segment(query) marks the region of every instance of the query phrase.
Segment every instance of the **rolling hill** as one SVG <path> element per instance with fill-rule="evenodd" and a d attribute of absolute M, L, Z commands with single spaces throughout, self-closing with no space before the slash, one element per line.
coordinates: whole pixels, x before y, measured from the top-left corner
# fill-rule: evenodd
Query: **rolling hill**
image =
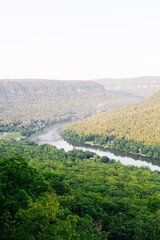
<path fill-rule="evenodd" d="M 79 135 L 90 135 L 109 136 L 113 138 L 119 139 L 123 139 L 128 141 L 133 140 L 137 142 L 140 142 L 145 145 L 160 145 L 160 91 L 159 91 L 149 98 L 121 108 L 96 115 L 81 121 L 77 122 L 71 124 L 66 126 L 65 130 L 71 129 Z"/>
<path fill-rule="evenodd" d="M 9 131 L 20 131 L 22 135 L 26 135 L 26 130 L 30 134 L 34 132 L 58 121 L 64 121 L 68 120 L 72 121 L 81 120 L 93 115 L 130 104 L 144 98 L 160 88 L 160 77 L 142 77 L 144 78 L 130 79 L 114 79 L 107 80 L 105 79 L 97 80 L 97 82 L 91 81 L 69 81 L 47 80 L 40 79 L 0 80 L 0 132 Z"/>
<path fill-rule="evenodd" d="M 107 91 L 103 85 L 89 81 L 69 81 L 47 80 L 26 80 L 0 80 L 0 131 L 9 130 L 14 130 L 15 127 L 20 126 L 21 128 L 25 128 L 30 125 L 32 129 L 36 127 L 40 128 L 58 121 L 83 119 L 94 114 L 102 112 L 125 105 L 129 102 L 137 101 L 137 99 L 132 97 L 132 98 L 119 93 L 115 93 L 112 91 Z"/>

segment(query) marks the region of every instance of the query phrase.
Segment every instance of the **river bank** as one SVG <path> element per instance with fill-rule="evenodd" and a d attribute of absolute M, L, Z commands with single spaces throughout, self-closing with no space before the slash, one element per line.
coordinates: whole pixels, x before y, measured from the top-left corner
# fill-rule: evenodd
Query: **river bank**
<path fill-rule="evenodd" d="M 88 144 L 82 144 L 74 141 L 74 142 L 70 141 L 68 142 L 64 140 L 60 134 L 60 130 L 63 128 L 64 124 L 63 123 L 63 127 L 61 123 L 57 124 L 53 127 L 37 133 L 32 135 L 28 138 L 27 137 L 27 141 L 34 142 L 35 142 L 40 145 L 43 144 L 48 144 L 56 146 L 59 149 L 63 148 L 65 151 L 69 151 L 75 149 L 73 148 L 81 149 L 85 151 L 89 151 L 94 152 L 98 155 L 101 156 L 106 156 L 111 159 L 113 159 L 120 162 L 125 165 L 132 165 L 140 167 L 143 166 L 150 168 L 153 172 L 155 170 L 160 171 L 160 162 L 156 160 L 158 159 L 153 159 L 142 156 L 138 156 L 133 154 L 129 154 L 118 150 L 112 149 L 103 148 L 99 146 L 92 146 Z"/>
<path fill-rule="evenodd" d="M 105 145 L 107 146 L 96 144 L 92 143 L 94 142 L 87 141 L 83 143 L 86 144 L 93 146 L 101 147 L 105 149 L 113 149 L 118 150 L 116 149 L 111 146 L 109 146 Z M 138 156 L 147 157 L 147 155 L 141 154 L 139 153 L 127 152 L 123 150 L 120 151 L 123 152 L 127 154 L 132 154 Z M 157 160 L 158 162 L 158 159 Z"/>

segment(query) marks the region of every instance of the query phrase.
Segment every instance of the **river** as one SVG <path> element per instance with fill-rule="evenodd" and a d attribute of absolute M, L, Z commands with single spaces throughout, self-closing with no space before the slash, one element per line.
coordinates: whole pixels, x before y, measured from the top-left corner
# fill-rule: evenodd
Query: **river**
<path fill-rule="evenodd" d="M 93 146 L 86 144 L 82 144 L 74 142 L 68 142 L 63 139 L 60 134 L 60 131 L 63 126 L 63 124 L 56 124 L 55 127 L 49 128 L 51 129 L 46 129 L 42 132 L 40 132 L 36 134 L 32 134 L 27 140 L 29 141 L 33 141 L 39 144 L 49 144 L 54 145 L 59 149 L 63 148 L 66 151 L 73 150 L 73 148 L 81 149 L 85 151 L 88 150 L 94 152 L 100 156 L 106 156 L 110 158 L 111 159 L 115 159 L 116 161 L 120 161 L 122 164 L 127 165 L 132 165 L 140 167 L 143 166 L 149 167 L 153 172 L 155 170 L 160 171 L 160 160 L 148 158 L 149 157 L 140 156 L 133 154 L 125 153 L 125 152 L 112 149 L 106 149 L 102 147 Z"/>

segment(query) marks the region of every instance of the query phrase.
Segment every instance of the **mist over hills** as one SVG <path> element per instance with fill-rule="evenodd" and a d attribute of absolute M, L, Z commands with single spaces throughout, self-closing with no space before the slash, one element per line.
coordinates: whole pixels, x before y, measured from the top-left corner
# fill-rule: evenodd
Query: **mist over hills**
<path fill-rule="evenodd" d="M 105 90 L 106 89 L 110 91 L 114 91 L 122 94 L 126 94 L 127 96 L 134 97 L 141 99 L 142 99 L 146 98 L 150 96 L 160 89 L 160 77 L 158 76 L 142 76 L 144 77 L 130 78 L 121 78 L 117 79 L 107 78 L 93 80 L 96 82 L 101 84 L 105 86 Z"/>

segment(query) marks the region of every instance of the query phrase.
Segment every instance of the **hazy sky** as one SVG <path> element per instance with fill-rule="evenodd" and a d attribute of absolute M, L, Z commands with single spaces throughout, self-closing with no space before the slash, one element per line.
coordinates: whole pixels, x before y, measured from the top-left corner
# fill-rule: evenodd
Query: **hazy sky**
<path fill-rule="evenodd" d="M 160 0 L 0 0 L 0 78 L 40 78 L 63 79 L 87 79 L 109 77 L 132 77 L 146 75 L 160 75 Z"/>

